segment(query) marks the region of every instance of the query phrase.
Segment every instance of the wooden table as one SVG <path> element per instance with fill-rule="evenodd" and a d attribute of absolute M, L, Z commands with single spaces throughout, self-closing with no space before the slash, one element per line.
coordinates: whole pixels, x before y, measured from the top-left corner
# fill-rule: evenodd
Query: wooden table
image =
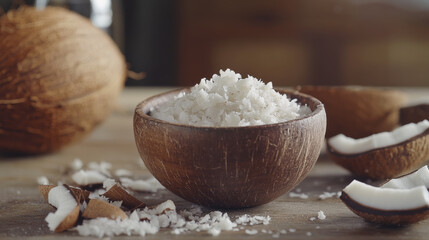
<path fill-rule="evenodd" d="M 61 180 L 62 173 L 74 158 L 80 158 L 83 162 L 98 161 L 106 161 L 112 163 L 113 168 L 123 168 L 130 169 L 142 178 L 148 177 L 150 173 L 144 167 L 140 159 L 135 145 L 133 133 L 132 120 L 134 109 L 138 102 L 152 95 L 169 90 L 165 88 L 141 88 L 139 89 L 125 89 L 113 114 L 88 137 L 84 141 L 66 148 L 56 153 L 38 156 L 16 156 L 0 155 L 0 239 L 7 239 L 11 237 L 45 239 L 80 238 L 75 231 L 64 232 L 59 234 L 50 232 L 44 219 L 52 209 L 43 199 L 37 188 L 36 178 L 40 176 L 46 176 L 52 181 Z M 318 196 L 324 192 L 332 192 L 339 191 L 354 179 L 346 171 L 332 163 L 323 151 L 316 165 L 310 174 L 294 191 L 299 188 L 301 192 L 309 195 L 309 199 L 291 198 L 287 194 L 265 205 L 249 209 L 227 211 L 231 217 L 246 213 L 252 215 L 270 215 L 272 219 L 269 225 L 248 226 L 247 229 L 270 230 L 275 231 L 292 228 L 296 229 L 296 233 L 288 233 L 279 237 L 286 239 L 335 239 L 339 238 L 360 239 L 428 239 L 429 233 L 429 220 L 406 227 L 394 228 L 381 226 L 368 223 L 352 213 L 337 197 L 319 201 Z M 175 202 L 178 209 L 190 208 L 192 204 L 165 190 L 153 194 L 142 193 L 135 195 L 150 205 L 171 199 Z M 175 236 L 165 229 L 154 235 L 147 235 L 146 239 L 191 239 L 212 238 L 205 232 L 194 232 Z M 272 239 L 272 235 L 259 232 L 257 235 L 246 235 L 243 229 L 237 232 L 223 231 L 217 239 Z M 411 104 L 424 101 L 428 102 L 429 94 L 429 89 L 410 89 L 401 89 L 409 94 Z M 311 221 L 310 217 L 316 217 L 319 209 L 325 212 L 327 219 Z M 142 237 L 129 237 L 137 240 Z"/>

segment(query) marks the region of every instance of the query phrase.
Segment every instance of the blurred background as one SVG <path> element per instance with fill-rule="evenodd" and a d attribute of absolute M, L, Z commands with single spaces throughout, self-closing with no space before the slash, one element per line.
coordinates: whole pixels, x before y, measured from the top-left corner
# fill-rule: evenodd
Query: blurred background
<path fill-rule="evenodd" d="M 429 0 L 233 0 L 123 0 L 41 0 L 0 0 L 0 4 L 4 12 L 23 3 L 42 7 L 47 4 L 66 7 L 91 19 L 94 25 L 105 30 L 115 41 L 123 52 L 132 71 L 146 73 L 145 79 L 139 81 L 128 79 L 126 85 L 167 86 L 189 86 L 199 82 L 202 77 L 209 78 L 220 69 L 230 68 L 244 75 L 250 74 L 267 82 L 272 81 L 275 86 L 291 86 L 308 84 L 319 85 L 419 86 L 429 86 Z"/>

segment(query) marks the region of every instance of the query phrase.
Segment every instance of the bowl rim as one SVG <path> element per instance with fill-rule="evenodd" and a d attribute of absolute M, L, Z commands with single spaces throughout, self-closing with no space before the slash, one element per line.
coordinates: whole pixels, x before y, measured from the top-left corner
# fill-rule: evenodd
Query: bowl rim
<path fill-rule="evenodd" d="M 310 95 L 302 93 L 296 90 L 292 90 L 284 89 L 274 88 L 275 91 L 283 94 L 287 94 L 290 100 L 289 94 L 309 99 L 315 103 L 316 107 L 311 113 L 291 120 L 275 123 L 258 125 L 218 127 L 220 126 L 203 126 L 191 125 L 179 123 L 174 123 L 155 118 L 148 114 L 143 111 L 143 107 L 150 103 L 154 100 L 164 96 L 178 94 L 183 91 L 191 89 L 191 87 L 185 87 L 172 90 L 157 94 L 146 99 L 142 101 L 136 106 L 135 111 L 134 118 L 139 117 L 147 120 L 148 121 L 180 127 L 184 127 L 193 129 L 208 130 L 220 129 L 224 130 L 243 129 L 261 129 L 274 127 L 278 127 L 300 121 L 321 114 L 324 110 L 324 105 L 321 101 L 314 97 Z"/>

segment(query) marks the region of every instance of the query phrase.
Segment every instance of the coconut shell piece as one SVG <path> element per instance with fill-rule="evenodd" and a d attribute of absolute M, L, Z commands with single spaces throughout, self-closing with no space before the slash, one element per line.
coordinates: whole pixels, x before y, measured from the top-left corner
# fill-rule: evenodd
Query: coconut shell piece
<path fill-rule="evenodd" d="M 426 131 L 401 143 L 383 148 L 374 149 L 363 153 L 355 154 L 344 154 L 337 152 L 328 142 L 327 149 L 332 160 L 338 164 L 351 172 L 355 175 L 361 177 L 376 180 L 390 179 L 410 173 L 418 169 L 427 163 L 429 159 L 429 128 Z"/>
<path fill-rule="evenodd" d="M 123 212 L 120 208 L 108 203 L 98 199 L 91 199 L 88 204 L 82 215 L 83 218 L 92 219 L 100 217 L 103 217 L 111 219 L 115 219 L 119 218 L 123 220 L 128 218 L 124 211 Z"/>
<path fill-rule="evenodd" d="M 80 208 L 78 204 L 73 210 L 57 227 L 54 231 L 55 232 L 62 232 L 75 226 L 78 220 L 80 212 Z"/>
<path fill-rule="evenodd" d="M 429 104 L 420 104 L 414 106 L 404 107 L 400 109 L 400 124 L 403 125 L 410 123 L 416 123 L 421 121 L 427 119 L 429 120 Z"/>
<path fill-rule="evenodd" d="M 32 7 L 22 7 L 10 11 L 0 17 L 0 149 L 10 151 L 29 153 L 43 153 L 55 151 L 84 137 L 110 114 L 117 97 L 122 89 L 126 75 L 126 65 L 123 56 L 115 44 L 106 33 L 92 25 L 89 20 L 64 8 L 54 7 L 47 7 L 43 10 L 37 10 Z"/>
<path fill-rule="evenodd" d="M 139 208 L 143 208 L 147 205 L 145 203 L 139 200 L 130 194 L 117 184 L 115 184 L 106 192 L 102 195 L 113 201 L 122 201 L 122 205 L 131 210 L 133 210 Z"/>
<path fill-rule="evenodd" d="M 338 86 L 302 86 L 297 89 L 303 93 L 313 96 L 322 102 L 325 106 L 328 122 L 326 136 L 328 138 L 342 133 L 347 136 L 355 138 L 362 138 L 373 134 L 392 130 L 397 126 L 399 119 L 399 110 L 406 100 L 406 95 L 401 92 L 390 90 L 384 90 L 366 87 Z"/>
<path fill-rule="evenodd" d="M 90 192 L 79 188 L 74 187 L 64 184 L 65 187 L 69 190 L 72 195 L 76 200 L 79 203 L 83 203 L 83 201 L 89 201 L 89 198 Z M 47 203 L 48 201 L 48 197 L 49 191 L 53 188 L 57 186 L 55 185 L 39 185 L 39 190 Z"/>
<path fill-rule="evenodd" d="M 415 223 L 425 219 L 429 218 L 429 207 L 425 206 L 420 208 L 399 210 L 382 210 L 369 207 L 361 204 L 353 199 L 346 193 L 343 190 L 340 198 L 350 210 L 359 216 L 370 222 L 386 225 L 405 225 Z"/>

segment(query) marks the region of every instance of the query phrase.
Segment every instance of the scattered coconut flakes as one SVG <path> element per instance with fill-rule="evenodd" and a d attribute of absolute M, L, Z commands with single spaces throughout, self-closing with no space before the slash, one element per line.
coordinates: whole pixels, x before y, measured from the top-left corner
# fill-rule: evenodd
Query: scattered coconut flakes
<path fill-rule="evenodd" d="M 48 226 L 51 231 L 55 231 L 57 228 L 68 216 L 77 206 L 77 203 L 75 199 L 67 188 L 63 186 L 56 186 L 49 191 L 48 196 L 48 203 L 58 209 L 54 213 L 50 212 L 45 219 L 48 224 Z"/>
<path fill-rule="evenodd" d="M 120 178 L 120 180 L 123 186 L 131 189 L 136 191 L 151 192 L 156 192 L 160 189 L 164 189 L 164 185 L 163 187 L 156 178 L 152 177 L 146 180 L 133 180 L 129 178 Z"/>
<path fill-rule="evenodd" d="M 124 169 L 118 169 L 116 170 L 115 170 L 114 174 L 116 175 L 114 176 L 121 177 L 127 177 L 132 176 L 132 172 L 130 170 Z"/>
<path fill-rule="evenodd" d="M 318 213 L 318 219 L 323 220 L 327 219 L 326 218 L 326 216 L 322 210 L 321 209 Z"/>
<path fill-rule="evenodd" d="M 298 193 L 290 192 L 289 195 L 289 197 L 294 198 L 308 199 L 309 196 L 307 194 L 303 193 Z"/>
<path fill-rule="evenodd" d="M 291 228 L 290 227 L 289 232 L 293 233 L 297 231 L 295 230 L 297 229 Z"/>
<path fill-rule="evenodd" d="M 41 176 L 37 178 L 37 183 L 40 185 L 48 185 L 50 184 L 48 178 L 45 176 Z"/>
<path fill-rule="evenodd" d="M 262 224 L 266 225 L 270 223 L 271 217 L 269 216 L 265 217 L 256 215 L 257 216 L 250 216 L 246 214 L 243 215 L 238 217 L 237 218 L 235 221 L 237 224 L 244 225 L 257 225 Z"/>
<path fill-rule="evenodd" d="M 77 227 L 79 234 L 87 236 L 98 236 L 98 237 L 119 235 L 123 234 L 128 235 L 137 235 L 144 236 L 147 234 L 153 234 L 157 232 L 162 228 L 172 228 L 171 233 L 176 235 L 191 231 L 204 231 L 214 236 L 218 236 L 223 230 L 228 231 L 238 231 L 237 223 L 232 221 L 228 214 L 217 211 L 211 212 L 202 216 L 198 215 L 194 215 L 190 212 L 200 212 L 199 209 L 195 210 L 194 209 L 183 211 L 184 215 L 179 214 L 174 210 L 168 210 L 175 207 L 173 201 L 167 201 L 154 208 L 146 208 L 142 210 L 136 210 L 130 215 L 128 219 L 121 221 L 117 219 L 113 220 L 103 219 L 85 220 L 82 225 Z M 142 226 L 142 222 L 147 223 Z"/>
<path fill-rule="evenodd" d="M 249 235 L 254 235 L 258 233 L 258 230 L 256 229 L 247 229 L 246 228 L 245 233 Z"/>
<path fill-rule="evenodd" d="M 319 195 L 319 197 L 318 195 L 319 199 L 323 200 L 334 197 L 339 197 L 341 194 L 341 192 L 324 192 L 324 193 Z"/>
<path fill-rule="evenodd" d="M 71 169 L 75 171 L 77 171 L 81 169 L 82 169 L 83 165 L 83 163 L 79 158 L 75 158 L 70 165 Z"/>
<path fill-rule="evenodd" d="M 208 232 L 210 234 L 213 236 L 219 236 L 221 232 L 221 230 L 216 228 L 211 228 L 213 229 L 209 229 Z"/>
<path fill-rule="evenodd" d="M 245 78 L 229 69 L 224 71 L 220 70 L 220 75 L 214 74 L 210 80 L 202 79 L 200 83 L 191 88 L 189 93 L 182 92 L 175 96 L 174 101 L 167 101 L 155 108 L 150 109 L 153 117 L 169 122 L 186 124 L 198 126 L 241 126 L 270 124 L 292 120 L 312 112 L 308 106 L 301 106 L 296 99 L 289 99 L 286 94 L 282 94 L 274 90 L 271 81 L 267 84 L 251 76 Z"/>
<path fill-rule="evenodd" d="M 113 179 L 107 178 L 109 179 L 104 180 L 103 183 L 103 188 L 104 188 L 106 192 L 110 190 L 116 183 L 117 182 Z"/>
<path fill-rule="evenodd" d="M 110 170 L 112 167 L 111 163 L 106 162 L 102 161 L 100 162 L 90 162 L 88 165 L 88 169 L 97 171 L 105 175 L 110 176 L 111 176 L 110 171 Z"/>
<path fill-rule="evenodd" d="M 309 220 L 312 221 L 316 220 L 316 217 L 310 217 Z"/>
<path fill-rule="evenodd" d="M 94 184 L 100 184 L 104 182 L 104 181 L 108 178 L 99 172 L 94 170 L 79 170 L 79 171 L 73 174 L 72 176 L 72 180 L 76 183 L 81 186 L 84 186 Z"/>
<path fill-rule="evenodd" d="M 285 229 L 283 229 L 281 230 L 280 231 L 281 234 L 286 234 L 287 232 L 287 230 Z"/>

